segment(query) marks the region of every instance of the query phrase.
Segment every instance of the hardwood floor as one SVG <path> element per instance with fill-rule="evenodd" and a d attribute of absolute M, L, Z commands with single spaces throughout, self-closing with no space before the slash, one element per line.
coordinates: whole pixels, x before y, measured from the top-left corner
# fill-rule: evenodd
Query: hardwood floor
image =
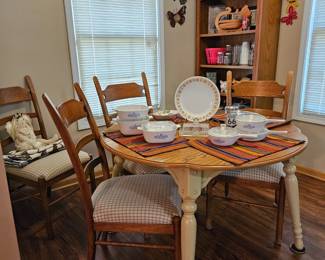
<path fill-rule="evenodd" d="M 283 243 L 281 248 L 274 248 L 273 244 L 275 232 L 275 211 L 271 209 L 252 207 L 216 200 L 214 223 L 215 230 L 207 231 L 204 226 L 204 220 L 205 208 L 204 197 L 199 198 L 197 215 L 198 225 L 197 260 L 244 259 L 325 259 L 325 183 L 306 176 L 298 176 L 300 187 L 301 209 L 306 254 L 299 256 L 293 256 L 287 247 L 292 241 L 291 223 L 288 210 L 286 207 Z M 86 228 L 82 206 L 77 193 L 55 207 L 54 224 L 55 239 L 51 241 L 47 240 L 45 229 L 37 222 L 41 220 L 41 212 L 37 202 L 33 201 L 24 201 L 14 205 L 14 211 L 22 259 L 54 259 L 86 259 Z M 105 248 L 97 247 L 96 259 L 141 260 L 155 260 L 172 259 L 172 254 L 155 250 L 120 248 Z M 273 203 L 273 195 L 268 191 L 262 191 L 255 188 L 242 188 L 230 186 L 230 197 Z M 114 234 L 115 238 L 123 240 L 130 239 L 140 241 L 144 239 L 143 235 L 123 234 Z M 169 238 L 151 237 L 145 239 L 155 241 L 169 242 Z M 222 195 L 222 188 L 220 184 L 216 191 Z"/>

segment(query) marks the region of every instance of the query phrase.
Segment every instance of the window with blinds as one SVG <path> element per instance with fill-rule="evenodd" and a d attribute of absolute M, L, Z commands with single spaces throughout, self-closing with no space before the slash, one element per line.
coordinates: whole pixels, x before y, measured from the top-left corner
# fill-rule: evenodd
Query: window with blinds
<path fill-rule="evenodd" d="M 303 56 L 301 56 L 301 70 L 302 74 L 300 82 L 300 101 L 298 114 L 303 118 L 313 118 L 313 121 L 318 120 L 324 122 L 325 116 L 325 0 L 314 0 L 307 3 L 305 2 L 305 8 L 310 9 L 305 11 L 305 18 L 302 41 L 306 42 L 301 45 L 303 49 Z M 308 20 L 309 18 L 309 23 L 305 21 Z"/>
<path fill-rule="evenodd" d="M 79 82 L 89 102 L 94 115 L 97 119 L 102 117 L 102 112 L 95 88 L 92 79 L 95 74 L 98 78 L 103 88 L 111 84 L 131 82 L 135 82 L 142 85 L 141 72 L 145 72 L 147 76 L 153 105 L 160 106 L 161 92 L 160 54 L 161 50 L 160 37 L 160 7 L 159 0 L 66 0 L 70 40 L 70 50 L 75 53 L 72 55 L 74 79 Z M 116 106 L 126 104 L 145 104 L 145 98 L 134 98 L 120 101 L 115 101 L 109 104 L 109 111 L 112 111 Z"/>

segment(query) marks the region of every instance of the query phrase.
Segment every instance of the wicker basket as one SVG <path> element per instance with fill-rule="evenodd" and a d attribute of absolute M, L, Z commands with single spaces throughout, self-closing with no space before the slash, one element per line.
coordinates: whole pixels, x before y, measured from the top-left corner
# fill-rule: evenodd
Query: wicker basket
<path fill-rule="evenodd" d="M 241 28 L 242 23 L 241 22 L 240 20 L 222 20 L 220 21 L 219 22 L 219 27 L 223 30 L 235 30 Z"/>

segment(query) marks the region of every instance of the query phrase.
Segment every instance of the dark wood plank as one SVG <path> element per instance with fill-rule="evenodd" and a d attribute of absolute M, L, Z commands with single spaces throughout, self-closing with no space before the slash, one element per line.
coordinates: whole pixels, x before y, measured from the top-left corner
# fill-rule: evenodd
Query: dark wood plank
<path fill-rule="evenodd" d="M 298 175 L 300 186 L 301 212 L 306 254 L 299 257 L 294 257 L 287 247 L 292 241 L 292 232 L 290 215 L 287 207 L 285 214 L 283 240 L 282 247 L 278 248 L 273 247 L 275 225 L 274 227 L 275 212 L 271 209 L 258 208 L 224 202 L 217 203 L 214 213 L 215 230 L 207 231 L 204 226 L 205 218 L 205 208 L 204 197 L 199 198 L 197 217 L 198 221 L 197 260 L 236 259 L 325 259 L 325 224 L 324 220 L 325 212 L 325 183 L 306 176 Z M 86 259 L 86 225 L 83 208 L 77 193 L 67 200 L 54 206 L 53 210 L 54 230 L 56 235 L 54 240 L 50 241 L 46 239 L 46 230 L 37 228 L 32 233 L 30 226 L 41 221 L 41 209 L 38 203 L 33 201 L 24 201 L 14 205 L 14 211 L 22 259 Z M 97 246 L 96 260 L 108 259 L 129 260 L 137 259 L 146 260 L 159 260 L 172 259 L 173 254 L 157 250 L 147 249 L 105 247 Z M 272 202 L 274 198 L 270 191 L 253 188 L 245 188 L 234 185 L 230 190 L 230 197 L 254 201 L 260 203 L 264 201 Z M 125 241 L 138 242 L 144 242 L 143 234 L 114 234 L 113 238 Z M 166 237 L 150 235 L 149 239 L 151 243 L 157 243 L 168 242 L 170 238 Z M 215 192 L 222 196 L 223 192 L 222 185 L 217 185 Z M 54 196 L 61 192 L 54 192 Z"/>

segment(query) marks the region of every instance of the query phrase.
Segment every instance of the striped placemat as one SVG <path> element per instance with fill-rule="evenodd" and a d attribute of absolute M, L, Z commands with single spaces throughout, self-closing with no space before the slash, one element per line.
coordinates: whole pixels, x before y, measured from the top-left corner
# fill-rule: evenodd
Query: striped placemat
<path fill-rule="evenodd" d="M 304 143 L 304 140 L 297 140 L 277 135 L 270 135 L 262 141 L 252 142 L 242 140 L 238 140 L 234 145 L 226 147 L 218 146 L 211 143 L 208 138 L 188 141 L 191 146 L 199 150 L 209 154 L 236 165 L 241 165 L 248 162 L 261 157 L 284 150 L 297 145 Z"/>
<path fill-rule="evenodd" d="M 173 142 L 167 143 L 155 144 L 147 143 L 142 135 L 132 136 L 126 136 L 122 135 L 120 131 L 115 131 L 117 132 L 104 133 L 105 136 L 119 143 L 133 151 L 145 157 L 147 157 L 176 150 L 188 147 L 190 146 L 187 143 L 187 139 L 180 137 L 176 138 Z"/>

